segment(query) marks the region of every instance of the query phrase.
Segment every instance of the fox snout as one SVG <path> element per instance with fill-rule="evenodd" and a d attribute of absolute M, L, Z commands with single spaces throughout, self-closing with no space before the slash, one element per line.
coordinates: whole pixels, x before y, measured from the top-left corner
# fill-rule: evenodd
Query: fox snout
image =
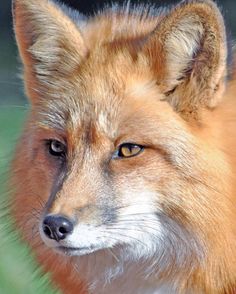
<path fill-rule="evenodd" d="M 53 249 L 57 252 L 62 253 L 68 255 L 81 255 L 92 252 L 95 250 L 99 250 L 102 244 L 99 235 L 101 232 L 94 226 L 90 224 L 86 224 L 82 222 L 77 222 L 70 217 L 60 214 L 49 214 L 44 217 L 40 223 L 39 228 L 40 234 L 43 241 L 47 246 Z"/>

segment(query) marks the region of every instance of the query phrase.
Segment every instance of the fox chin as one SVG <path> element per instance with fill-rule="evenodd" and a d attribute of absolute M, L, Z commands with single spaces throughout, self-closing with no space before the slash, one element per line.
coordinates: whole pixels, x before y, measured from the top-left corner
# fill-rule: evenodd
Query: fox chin
<path fill-rule="evenodd" d="M 19 52 L 23 65 L 25 91 L 30 103 L 30 108 L 23 132 L 16 148 L 11 170 L 10 182 L 13 188 L 11 212 L 22 238 L 29 244 L 44 272 L 50 272 L 54 286 L 63 293 L 74 294 L 94 293 L 99 294 L 233 294 L 236 290 L 236 107 L 235 95 L 236 91 L 235 74 L 227 64 L 228 53 L 224 21 L 218 6 L 212 0 L 195 0 L 183 1 L 173 7 L 157 9 L 149 5 L 114 5 L 88 18 L 54 0 L 13 0 L 14 28 Z"/>

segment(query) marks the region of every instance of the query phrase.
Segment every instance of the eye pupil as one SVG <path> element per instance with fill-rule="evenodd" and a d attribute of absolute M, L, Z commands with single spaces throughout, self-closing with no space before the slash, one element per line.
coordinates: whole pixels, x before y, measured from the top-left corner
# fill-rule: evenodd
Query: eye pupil
<path fill-rule="evenodd" d="M 61 150 L 61 144 L 59 142 L 55 141 L 53 142 L 52 142 L 51 146 L 52 150 L 56 152 L 60 152 Z"/>
<path fill-rule="evenodd" d="M 65 155 L 65 150 L 66 152 L 65 148 L 66 149 L 64 144 L 59 141 L 55 140 L 50 140 L 49 143 L 49 151 L 51 155 L 60 157 L 61 156 Z"/>
<path fill-rule="evenodd" d="M 135 144 L 129 143 L 125 143 L 120 146 L 118 153 L 118 157 L 125 158 L 127 158 L 132 157 L 137 155 L 143 150 L 143 146 L 142 146 Z"/>
<path fill-rule="evenodd" d="M 128 157 L 132 155 L 132 153 L 136 153 L 135 152 L 134 148 L 136 147 L 128 146 L 124 146 L 121 148 L 121 152 L 123 156 Z"/>

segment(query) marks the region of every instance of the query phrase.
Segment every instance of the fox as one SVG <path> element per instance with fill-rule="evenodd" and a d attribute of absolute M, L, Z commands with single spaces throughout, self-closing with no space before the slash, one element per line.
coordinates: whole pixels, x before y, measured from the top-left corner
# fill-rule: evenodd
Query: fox
<path fill-rule="evenodd" d="M 13 16 L 16 39 L 22 63 L 25 89 L 30 105 L 28 116 L 16 149 L 11 168 L 10 184 L 13 189 L 11 201 L 11 214 L 20 236 L 30 247 L 43 271 L 49 272 L 54 287 L 63 293 L 74 294 L 169 294 L 236 294 L 236 89 L 235 74 L 229 52 L 224 20 L 220 9 L 213 0 L 186 0 L 164 9 L 145 4 L 132 5 L 128 2 L 123 5 L 114 4 L 90 16 L 86 16 L 54 0 L 13 0 Z"/>

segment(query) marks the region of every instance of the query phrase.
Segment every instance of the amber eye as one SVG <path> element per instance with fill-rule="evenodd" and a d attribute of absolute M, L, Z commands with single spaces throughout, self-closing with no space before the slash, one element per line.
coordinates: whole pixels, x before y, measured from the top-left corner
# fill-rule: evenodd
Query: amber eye
<path fill-rule="evenodd" d="M 52 156 L 55 156 L 60 157 L 65 156 L 66 152 L 66 146 L 64 144 L 57 140 L 49 140 L 47 144 L 48 144 L 49 152 Z"/>
<path fill-rule="evenodd" d="M 118 152 L 118 157 L 127 158 L 131 157 L 136 156 L 141 152 L 143 151 L 144 147 L 140 145 L 129 143 L 125 143 L 121 145 L 120 146 Z"/>

